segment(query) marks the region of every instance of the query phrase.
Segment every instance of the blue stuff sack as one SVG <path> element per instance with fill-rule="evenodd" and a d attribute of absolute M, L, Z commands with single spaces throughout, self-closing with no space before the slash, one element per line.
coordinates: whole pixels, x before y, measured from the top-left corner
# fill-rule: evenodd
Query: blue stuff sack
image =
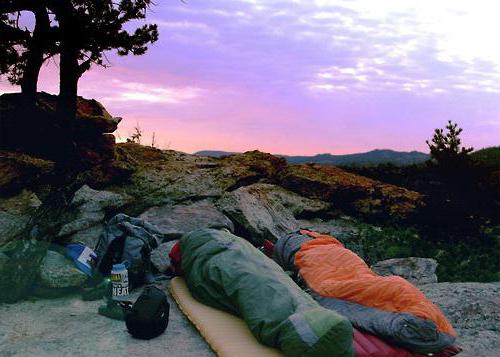
<path fill-rule="evenodd" d="M 66 256 L 72 260 L 77 268 L 88 276 L 92 276 L 93 269 L 96 265 L 97 260 L 97 256 L 95 252 L 90 248 L 80 243 L 71 243 L 66 246 L 65 252 Z"/>

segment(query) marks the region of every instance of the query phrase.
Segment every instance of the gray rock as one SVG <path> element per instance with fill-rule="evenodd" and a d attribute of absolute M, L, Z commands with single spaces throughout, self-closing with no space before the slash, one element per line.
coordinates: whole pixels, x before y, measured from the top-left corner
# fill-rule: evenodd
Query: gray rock
<path fill-rule="evenodd" d="M 262 244 L 265 239 L 276 241 L 281 237 L 299 229 L 299 224 L 293 214 L 294 209 L 292 204 L 287 208 L 284 204 L 290 204 L 291 200 L 284 201 L 280 195 L 272 193 L 274 189 L 281 192 L 283 190 L 275 186 L 264 184 L 257 184 L 249 186 L 241 187 L 234 191 L 226 193 L 217 203 L 218 207 L 236 224 L 237 233 L 257 244 Z"/>
<path fill-rule="evenodd" d="M 149 209 L 139 217 L 154 225 L 164 234 L 172 238 L 179 238 L 184 234 L 194 230 L 205 228 L 226 228 L 233 232 L 234 226 L 230 219 L 220 212 L 210 200 L 203 200 L 189 204 L 173 205 L 166 205 L 159 207 L 154 207 Z"/>
<path fill-rule="evenodd" d="M 296 218 L 305 215 L 313 215 L 328 211 L 331 209 L 331 204 L 319 200 L 307 198 L 295 193 L 274 185 L 262 183 L 252 185 L 251 190 L 256 191 L 260 191 L 266 198 L 280 202 L 285 208 L 289 209 Z"/>
<path fill-rule="evenodd" d="M 328 234 L 340 239 L 347 241 L 360 234 L 359 229 L 356 224 L 356 221 L 349 217 L 343 217 L 327 220 L 323 220 L 318 218 L 314 219 L 303 219 L 299 220 L 300 228 L 308 230 Z"/>
<path fill-rule="evenodd" d="M 100 223 L 99 224 L 83 230 L 77 232 L 71 235 L 69 239 L 73 243 L 80 242 L 93 249 L 95 248 L 100 235 L 104 229 L 104 224 Z"/>
<path fill-rule="evenodd" d="M 255 151 L 229 157 L 217 159 L 186 154 L 170 150 L 160 150 L 134 144 L 123 144 L 118 147 L 128 162 L 134 167 L 134 173 L 123 185 L 112 187 L 115 192 L 123 192 L 134 198 L 134 205 L 130 205 L 126 213 L 132 216 L 137 216 L 153 206 L 161 207 L 168 204 L 173 205 L 189 201 L 198 201 L 204 199 L 219 199 L 226 191 L 231 191 L 239 187 L 260 181 L 273 180 L 286 163 L 284 159 Z"/>
<path fill-rule="evenodd" d="M 5 267 L 9 259 L 6 255 L 1 252 L 0 253 L 0 274 L 3 274 L 4 272 Z"/>
<path fill-rule="evenodd" d="M 155 339 L 144 341 L 134 339 L 125 331 L 123 322 L 109 319 L 95 313 L 102 301 L 83 302 L 79 297 L 70 296 L 51 300 L 26 301 L 13 304 L 0 304 L 0 315 L 2 319 L 0 326 L 0 356 L 21 356 L 32 355 L 43 356 L 66 355 L 93 356 L 145 356 L 213 356 L 214 354 L 193 326 L 177 307 L 171 296 L 168 297 L 171 305 L 169 325 L 165 333 Z M 485 357 L 498 356 L 500 349 L 500 304 L 498 300 L 500 296 L 500 284 L 470 283 L 437 283 L 421 286 L 422 291 L 442 309 L 456 329 L 458 334 L 457 343 L 465 350 L 458 356 L 474 356 Z M 140 290 L 132 293 L 131 299 L 136 298 Z M 168 293 L 166 286 L 161 287 Z"/>
<path fill-rule="evenodd" d="M 435 259 L 425 258 L 410 257 L 408 258 L 398 258 L 386 260 L 378 262 L 371 267 L 372 270 L 379 275 L 384 276 L 389 276 L 394 275 L 402 277 L 414 284 L 417 285 L 432 283 L 437 283 L 436 269 L 438 264 Z"/>
<path fill-rule="evenodd" d="M 21 240 L 13 240 L 0 247 L 0 252 L 4 253 L 9 259 L 3 269 L 4 271 L 0 273 L 0 303 L 5 302 L 12 303 L 27 297 L 39 276 L 40 265 L 47 253 L 48 243 L 36 240 L 19 239 Z"/>
<path fill-rule="evenodd" d="M 215 355 L 204 340 L 190 322 L 179 309 L 170 295 L 165 285 L 159 287 L 167 293 L 170 304 L 169 323 L 165 333 L 151 340 L 142 340 L 134 339 L 126 330 L 124 322 L 110 319 L 97 314 L 98 307 L 103 304 L 103 300 L 93 301 L 83 301 L 77 296 L 67 296 L 49 300 L 41 299 L 34 301 L 25 301 L 15 304 L 0 304 L 0 315 L 2 319 L 0 326 L 0 356 L 75 356 L 90 357 L 99 356 L 120 357 L 127 356 L 131 357 L 154 356 L 182 356 L 211 357 Z M 137 289 L 131 293 L 130 299 L 134 301 L 143 289 Z"/>
<path fill-rule="evenodd" d="M 112 210 L 117 210 L 129 202 L 129 198 L 113 192 L 105 191 L 100 191 L 94 190 L 85 185 L 76 192 L 71 204 L 75 212 L 68 212 L 67 223 L 63 225 L 58 235 L 60 237 L 66 236 L 92 227 L 98 225 L 103 222 L 107 211 Z"/>
<path fill-rule="evenodd" d="M 67 259 L 62 255 L 54 251 L 49 250 L 42 262 L 40 269 L 40 281 L 41 285 L 50 288 L 65 288 L 82 286 L 87 281 L 87 275 L 86 275 L 75 267 L 72 262 Z"/>
<path fill-rule="evenodd" d="M 20 233 L 31 216 L 40 205 L 41 203 L 37 196 L 32 192 L 25 190 L 18 195 L 8 198 L 0 198 L 0 245 L 16 237 Z"/>
<path fill-rule="evenodd" d="M 179 240 L 174 240 L 167 242 L 161 244 L 155 249 L 151 252 L 151 261 L 154 266 L 161 272 L 165 272 L 171 263 L 169 256 L 169 254 L 172 248 Z"/>
<path fill-rule="evenodd" d="M 464 348 L 464 352 L 459 356 L 483 356 L 487 357 L 500 355 L 500 283 L 437 283 L 423 285 L 420 288 L 429 299 L 439 306 L 455 328 L 458 334 L 458 338 L 457 343 Z"/>

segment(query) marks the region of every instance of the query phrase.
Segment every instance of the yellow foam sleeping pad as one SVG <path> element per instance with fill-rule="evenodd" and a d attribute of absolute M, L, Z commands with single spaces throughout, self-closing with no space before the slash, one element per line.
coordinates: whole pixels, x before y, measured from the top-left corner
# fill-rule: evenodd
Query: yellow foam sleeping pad
<path fill-rule="evenodd" d="M 194 325 L 209 345 L 218 356 L 223 357 L 283 357 L 283 355 L 279 350 L 262 345 L 257 340 L 252 334 L 243 320 L 226 312 L 212 308 L 199 302 L 193 298 L 183 278 L 175 277 L 170 284 L 170 291 L 177 304 L 181 310 Z"/>

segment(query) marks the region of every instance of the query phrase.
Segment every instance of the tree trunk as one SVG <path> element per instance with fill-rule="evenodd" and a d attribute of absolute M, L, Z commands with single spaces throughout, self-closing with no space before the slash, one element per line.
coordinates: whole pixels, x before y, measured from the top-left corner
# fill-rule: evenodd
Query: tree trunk
<path fill-rule="evenodd" d="M 58 105 L 57 110 L 60 118 L 69 124 L 74 120 L 76 113 L 77 105 L 78 83 L 80 77 L 78 57 L 79 51 L 70 44 L 64 43 L 62 46 L 60 57 L 60 87 Z"/>
<path fill-rule="evenodd" d="M 78 86 L 78 82 L 81 75 L 79 69 L 79 57 L 80 53 L 79 46 L 81 36 L 78 22 L 78 18 L 74 13 L 72 8 L 66 2 L 61 2 L 55 12 L 58 18 L 61 37 L 60 48 L 60 83 L 57 107 L 57 118 L 59 122 L 61 134 L 63 150 L 61 157 L 62 161 L 60 165 L 70 171 L 71 163 L 76 160 L 75 125 L 76 119 Z"/>
<path fill-rule="evenodd" d="M 46 51 L 48 43 L 48 36 L 50 29 L 50 20 L 46 8 L 42 6 L 40 6 L 33 10 L 35 17 L 36 23 L 32 38 L 29 41 L 26 67 L 21 82 L 21 88 L 27 106 L 32 107 L 35 105 L 36 101 L 37 86 L 40 70 L 44 60 L 44 55 Z"/>
<path fill-rule="evenodd" d="M 53 10 L 59 21 L 60 36 L 60 86 L 57 111 L 60 120 L 71 127 L 76 114 L 78 86 L 78 82 L 81 75 L 79 71 L 79 63 L 81 31 L 79 24 L 79 20 L 70 2 L 60 2 L 54 1 L 49 3 L 49 8 Z"/>

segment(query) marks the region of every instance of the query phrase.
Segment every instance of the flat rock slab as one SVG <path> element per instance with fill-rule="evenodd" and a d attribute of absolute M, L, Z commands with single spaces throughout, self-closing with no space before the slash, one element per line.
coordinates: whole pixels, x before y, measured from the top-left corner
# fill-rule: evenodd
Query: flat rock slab
<path fill-rule="evenodd" d="M 1 322 L 0 327 L 0 356 L 37 356 L 42 357 L 63 356 L 128 356 L 190 356 L 211 357 L 215 355 L 195 329 L 179 310 L 175 302 L 167 292 L 170 304 L 170 315 L 169 324 L 165 333 L 154 339 L 147 341 L 132 338 L 128 333 L 124 322 L 114 320 L 98 315 L 97 311 L 102 301 L 83 302 L 78 296 L 31 302 L 27 301 L 11 305 L 0 305 Z"/>
<path fill-rule="evenodd" d="M 465 351 L 458 356 L 485 357 L 500 356 L 500 283 L 471 283 L 444 283 L 426 284 L 419 287 L 429 299 L 439 306 L 455 328 L 458 334 L 458 343 Z"/>
<path fill-rule="evenodd" d="M 124 322 L 114 320 L 98 315 L 97 311 L 102 301 L 84 302 L 77 296 L 46 300 L 27 301 L 10 305 L 6 304 L 0 305 L 0 356 L 23 356 L 32 355 L 44 357 L 61 356 L 141 356 L 176 356 L 211 357 L 215 355 L 200 335 L 178 308 L 168 291 L 166 283 L 161 286 L 167 293 L 171 307 L 169 324 L 164 334 L 149 341 L 136 340 L 127 333 Z M 437 283 L 423 285 L 421 288 L 428 297 L 441 308 L 457 330 L 459 337 L 458 342 L 465 350 L 459 356 L 483 357 L 500 356 L 500 305 L 498 301 L 500 294 L 500 283 L 489 284 L 483 283 Z M 133 298 L 138 297 L 139 291 L 133 294 Z"/>

